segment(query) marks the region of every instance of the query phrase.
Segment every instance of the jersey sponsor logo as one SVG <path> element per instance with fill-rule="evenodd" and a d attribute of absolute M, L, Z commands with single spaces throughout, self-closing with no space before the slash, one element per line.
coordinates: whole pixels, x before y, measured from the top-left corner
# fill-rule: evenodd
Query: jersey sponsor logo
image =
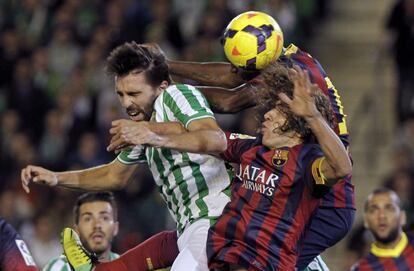
<path fill-rule="evenodd" d="M 280 167 L 284 165 L 288 160 L 288 155 L 289 151 L 285 150 L 275 150 L 274 154 L 272 158 L 272 164 L 275 166 Z"/>
<path fill-rule="evenodd" d="M 17 246 L 27 266 L 36 266 L 34 261 L 29 250 L 28 249 L 24 241 L 22 240 L 15 240 Z"/>
<path fill-rule="evenodd" d="M 236 175 L 242 182 L 242 186 L 247 189 L 255 191 L 268 196 L 273 196 L 275 190 L 280 177 L 274 173 L 270 173 L 262 168 L 249 165 L 240 164 L 238 174 Z"/>
<path fill-rule="evenodd" d="M 231 133 L 229 137 L 230 140 L 241 139 L 255 139 L 255 137 L 247 135 L 234 133 Z"/>

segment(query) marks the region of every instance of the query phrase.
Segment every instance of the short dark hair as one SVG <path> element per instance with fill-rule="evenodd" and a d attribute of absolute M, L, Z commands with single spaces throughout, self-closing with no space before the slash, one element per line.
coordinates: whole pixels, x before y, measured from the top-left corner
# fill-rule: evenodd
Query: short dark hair
<path fill-rule="evenodd" d="M 288 106 L 280 100 L 278 94 L 283 93 L 292 99 L 293 95 L 294 85 L 289 74 L 288 68 L 284 64 L 274 61 L 267 66 L 262 72 L 261 75 L 264 83 L 263 87 L 259 93 L 259 104 L 260 112 L 263 113 L 277 107 L 287 118 L 286 123 L 281 128 L 282 132 L 293 131 L 297 132 L 305 143 L 312 142 L 316 140 L 310 128 L 304 118 L 298 116 L 291 112 Z M 331 128 L 334 128 L 335 122 L 333 115 L 335 115 L 330 105 L 329 99 L 319 90 L 314 93 L 315 103 L 316 107 Z"/>
<path fill-rule="evenodd" d="M 160 85 L 164 80 L 171 84 L 171 81 L 167 63 L 163 54 L 144 45 L 137 44 L 136 42 L 127 42 L 112 50 L 107 59 L 106 68 L 107 72 L 111 75 L 122 77 L 132 72 L 139 73 L 143 71 L 149 84 L 155 87 Z"/>
<path fill-rule="evenodd" d="M 78 197 L 78 198 L 74 207 L 73 212 L 74 212 L 75 224 L 79 224 L 80 215 L 79 211 L 81 206 L 86 203 L 95 202 L 100 201 L 107 202 L 111 205 L 113 212 L 114 221 L 117 221 L 117 207 L 114 196 L 112 192 L 108 192 L 104 191 L 106 192 L 89 192 L 85 193 Z"/>
<path fill-rule="evenodd" d="M 380 187 L 375 189 L 374 189 L 367 197 L 364 203 L 364 211 L 366 212 L 368 208 L 369 202 L 372 197 L 379 194 L 387 194 L 394 195 L 395 197 L 395 202 L 400 209 L 404 209 L 403 208 L 401 200 L 395 191 L 389 188 L 385 187 Z"/>

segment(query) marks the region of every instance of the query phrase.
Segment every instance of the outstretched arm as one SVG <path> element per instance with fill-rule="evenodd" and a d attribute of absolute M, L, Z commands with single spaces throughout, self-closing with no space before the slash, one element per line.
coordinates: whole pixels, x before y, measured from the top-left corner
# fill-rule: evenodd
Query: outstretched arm
<path fill-rule="evenodd" d="M 82 170 L 59 172 L 54 172 L 41 167 L 30 165 L 22 169 L 21 174 L 21 179 L 24 190 L 28 193 L 30 192 L 29 186 L 30 182 L 44 184 L 51 186 L 60 186 L 69 188 L 89 190 L 107 190 L 120 189 L 126 186 L 128 182 L 137 168 L 137 165 L 127 165 L 123 164 L 116 159 L 115 160 L 107 164 Z"/>
<path fill-rule="evenodd" d="M 179 76 L 196 81 L 201 85 L 222 87 L 229 88 L 233 88 L 239 86 L 245 82 L 237 71 L 237 68 L 233 67 L 230 63 L 222 62 L 192 62 L 178 61 L 168 60 L 167 62 L 171 74 Z"/>
<path fill-rule="evenodd" d="M 236 113 L 256 105 L 256 98 L 257 88 L 250 83 L 247 83 L 233 89 L 229 89 L 217 87 L 198 86 L 197 89 L 199 89 L 207 99 L 213 112 L 218 113 Z"/>
<path fill-rule="evenodd" d="M 352 165 L 348 154 L 343 144 L 316 107 L 314 99 L 312 95 L 312 90 L 314 86 L 310 83 L 309 76 L 302 70 L 298 67 L 296 65 L 292 74 L 294 85 L 293 99 L 290 99 L 285 93 L 279 94 L 280 99 L 287 104 L 288 104 L 293 113 L 304 118 L 318 141 L 324 154 L 324 158 L 319 162 L 321 163 L 320 168 L 322 174 L 328 182 L 324 185 L 334 185 L 338 179 L 346 176 L 352 172 Z"/>

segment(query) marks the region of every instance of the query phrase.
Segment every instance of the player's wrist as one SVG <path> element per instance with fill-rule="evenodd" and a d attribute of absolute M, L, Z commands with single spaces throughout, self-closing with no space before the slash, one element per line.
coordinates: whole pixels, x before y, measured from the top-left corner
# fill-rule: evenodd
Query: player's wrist
<path fill-rule="evenodd" d="M 321 114 L 318 110 L 314 110 L 314 111 L 309 113 L 302 117 L 308 122 L 308 123 L 323 118 Z"/>

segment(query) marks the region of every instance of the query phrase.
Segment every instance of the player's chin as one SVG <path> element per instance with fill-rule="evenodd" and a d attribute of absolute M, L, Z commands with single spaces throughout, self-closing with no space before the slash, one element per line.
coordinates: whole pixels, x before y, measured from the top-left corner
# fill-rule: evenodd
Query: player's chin
<path fill-rule="evenodd" d="M 91 251 L 98 254 L 104 251 L 105 251 L 108 246 L 108 242 L 106 241 L 93 241 L 89 242 L 89 247 Z"/>
<path fill-rule="evenodd" d="M 90 251 L 94 253 L 99 254 L 104 253 L 102 252 L 106 251 L 107 245 L 99 244 L 101 245 L 92 246 L 90 250 Z"/>

